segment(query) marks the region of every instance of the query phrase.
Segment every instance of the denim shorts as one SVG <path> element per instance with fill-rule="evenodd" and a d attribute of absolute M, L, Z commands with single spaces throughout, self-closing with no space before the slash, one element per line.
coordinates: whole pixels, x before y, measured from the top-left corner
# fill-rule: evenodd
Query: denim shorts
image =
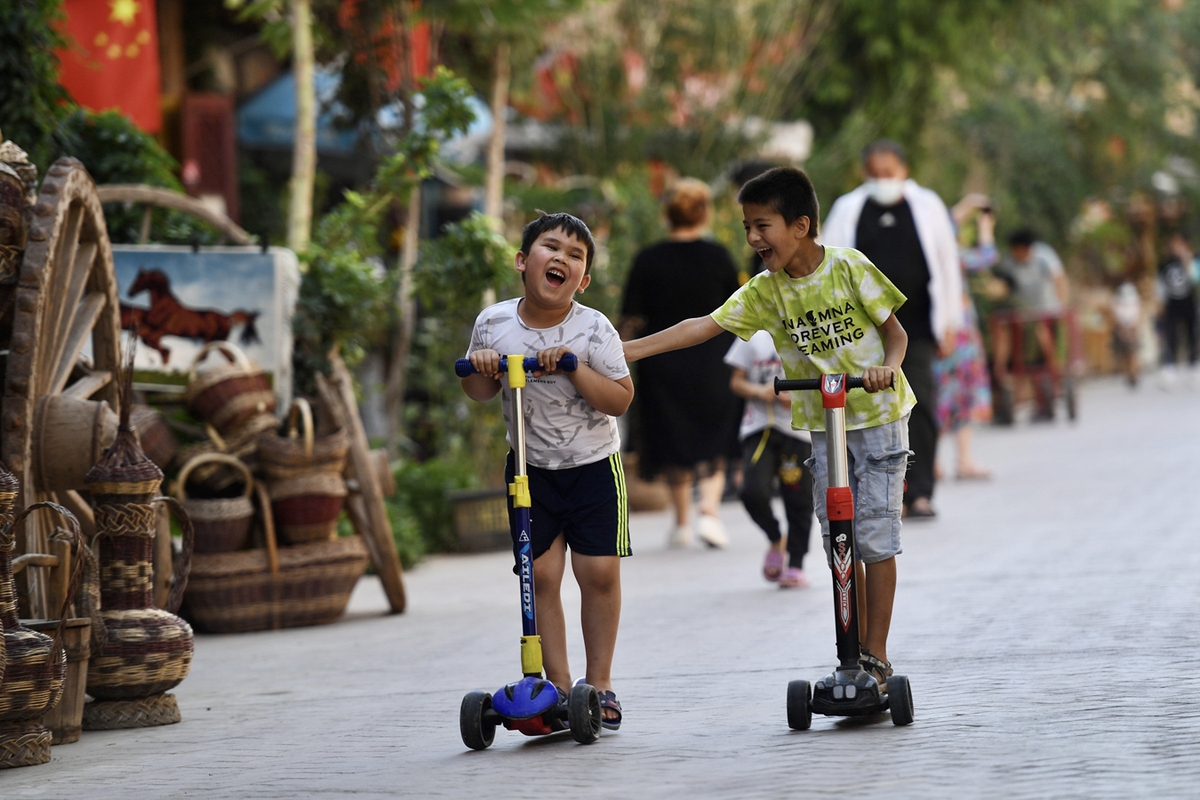
<path fill-rule="evenodd" d="M 854 538 L 857 559 L 869 564 L 886 560 L 902 552 L 900 534 L 904 484 L 908 458 L 911 452 L 908 448 L 908 414 L 899 420 L 879 426 L 847 432 L 850 483 L 855 502 Z M 830 553 L 829 532 L 825 500 L 827 485 L 826 437 L 824 432 L 812 432 L 812 457 L 806 461 L 813 477 L 814 507 L 821 524 L 824 547 L 828 558 Z"/>

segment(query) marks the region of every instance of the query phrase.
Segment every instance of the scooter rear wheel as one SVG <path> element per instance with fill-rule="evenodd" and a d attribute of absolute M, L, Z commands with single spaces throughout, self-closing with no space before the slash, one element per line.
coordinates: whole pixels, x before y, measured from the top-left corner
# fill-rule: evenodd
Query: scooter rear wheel
<path fill-rule="evenodd" d="M 911 724 L 914 720 L 914 709 L 910 685 L 906 676 L 894 675 L 887 680 L 888 696 L 888 703 L 893 724 L 897 726 L 903 726 Z"/>
<path fill-rule="evenodd" d="M 572 687 L 568 700 L 568 716 L 572 736 L 579 744 L 591 744 L 600 737 L 602 726 L 602 712 L 598 692 L 593 686 L 581 683 Z"/>
<path fill-rule="evenodd" d="M 807 730 L 811 727 L 812 715 L 811 701 L 812 691 L 809 682 L 805 680 L 794 680 L 789 683 L 787 695 L 787 712 L 789 728 L 793 730 Z"/>
<path fill-rule="evenodd" d="M 469 748 L 476 750 L 484 750 L 493 743 L 496 727 L 494 723 L 489 723 L 484 720 L 484 713 L 492 709 L 492 694 L 481 691 L 474 691 L 467 694 L 463 699 L 460 710 L 460 731 L 464 744 Z"/>

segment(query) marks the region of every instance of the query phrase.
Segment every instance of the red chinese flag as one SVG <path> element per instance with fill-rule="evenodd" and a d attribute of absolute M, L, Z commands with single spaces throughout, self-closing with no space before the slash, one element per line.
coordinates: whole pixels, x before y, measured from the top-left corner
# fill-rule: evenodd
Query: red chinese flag
<path fill-rule="evenodd" d="M 60 81 L 79 105 L 97 111 L 117 109 L 129 116 L 139 128 L 149 133 L 158 133 L 162 126 L 160 99 L 161 90 L 155 0 L 65 0 L 67 49 L 58 53 L 61 63 Z"/>

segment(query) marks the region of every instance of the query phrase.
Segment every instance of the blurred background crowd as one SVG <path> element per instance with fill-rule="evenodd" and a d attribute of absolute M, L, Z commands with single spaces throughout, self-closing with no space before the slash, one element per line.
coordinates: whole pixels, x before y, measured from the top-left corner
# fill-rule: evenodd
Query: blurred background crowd
<path fill-rule="evenodd" d="M 972 426 L 1062 419 L 1076 414 L 1075 383 L 1086 375 L 1120 375 L 1135 389 L 1146 372 L 1164 389 L 1183 390 L 1196 382 L 1196 202 L 1199 197 L 1200 3 L 1187 0 L 914 0 L 900 4 L 861 0 L 661 0 L 111 0 L 0 0 L 0 128 L 43 168 L 62 153 L 78 156 L 100 183 L 145 183 L 187 191 L 238 222 L 261 242 L 286 243 L 300 254 L 305 271 L 295 323 L 297 380 L 303 385 L 335 346 L 357 370 L 368 427 L 391 449 L 400 489 L 391 511 L 404 558 L 458 546 L 445 492 L 498 485 L 504 447 L 499 407 L 467 403 L 447 365 L 464 352 L 471 323 L 484 301 L 518 293 L 512 258 L 519 230 L 539 209 L 574 212 L 592 227 L 600 246 L 586 302 L 607 313 L 628 337 L 710 310 L 759 268 L 743 239 L 736 189 L 772 164 L 800 165 L 813 177 L 825 215 L 824 242 L 863 248 L 911 298 L 903 320 L 913 339 L 905 369 L 921 395 L 907 508 L 913 518 L 934 516 L 938 478 L 987 479 L 990 472 L 972 453 Z M 773 479 L 792 492 L 804 443 L 777 424 L 787 410 L 760 389 L 770 354 L 729 352 L 732 342 L 717 338 L 709 348 L 638 365 L 638 405 L 624 424 L 632 459 L 643 478 L 663 478 L 666 493 L 644 485 L 645 501 L 674 507 L 670 544 L 723 543 L 715 504 L 737 491 L 780 554 L 786 540 L 761 503 Z M 215 233 L 170 211 L 148 216 L 107 208 L 113 241 L 206 244 Z M 953 439 L 950 462 L 936 463 L 938 437 Z M 746 480 L 764 458 L 777 469 Z M 786 578 L 781 555 L 765 571 Z M 788 505 L 794 528 L 805 509 Z"/>

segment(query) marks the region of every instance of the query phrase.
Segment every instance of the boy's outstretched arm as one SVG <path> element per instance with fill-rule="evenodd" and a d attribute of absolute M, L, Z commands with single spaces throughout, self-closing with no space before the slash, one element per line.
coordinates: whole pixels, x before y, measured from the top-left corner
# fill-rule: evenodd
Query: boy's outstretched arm
<path fill-rule="evenodd" d="M 864 389 L 870 394 L 890 387 L 903 362 L 907 347 L 908 335 L 893 313 L 879 328 L 884 344 L 884 355 L 883 364 L 879 366 L 868 366 L 863 373 Z"/>
<path fill-rule="evenodd" d="M 714 321 L 710 315 L 684 320 L 671 327 L 645 337 L 625 342 L 624 347 L 626 361 L 630 363 L 652 355 L 693 346 L 708 340 L 722 332 L 723 328 Z"/>

